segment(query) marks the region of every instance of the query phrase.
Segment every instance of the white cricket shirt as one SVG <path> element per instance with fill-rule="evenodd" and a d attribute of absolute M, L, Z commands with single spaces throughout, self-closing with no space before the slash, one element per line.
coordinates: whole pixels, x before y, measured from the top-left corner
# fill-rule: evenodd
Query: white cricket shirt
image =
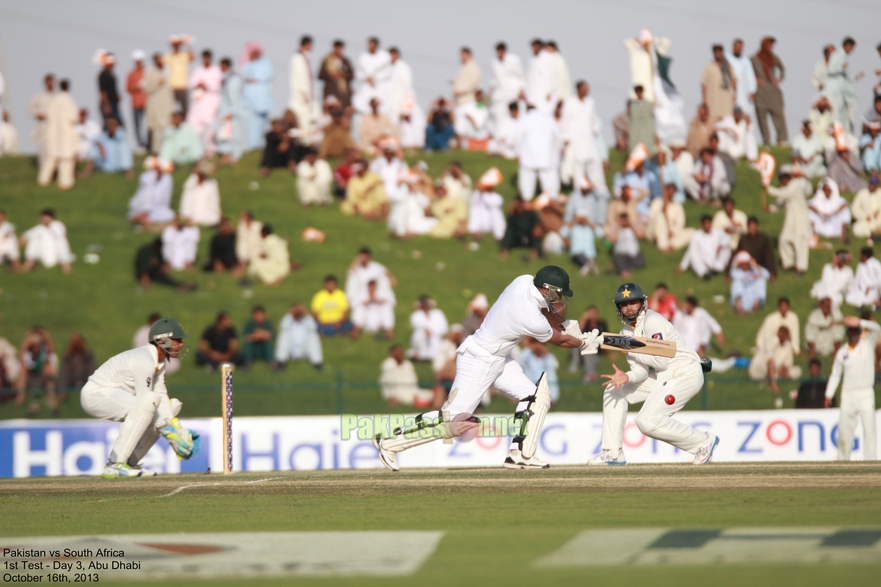
<path fill-rule="evenodd" d="M 542 342 L 550 340 L 553 334 L 552 327 L 541 311 L 549 307 L 533 283 L 533 275 L 522 275 L 513 280 L 490 309 L 479 329 L 459 346 L 460 353 L 470 344 L 475 343 L 493 355 L 506 357 L 524 336 L 531 336 Z"/>

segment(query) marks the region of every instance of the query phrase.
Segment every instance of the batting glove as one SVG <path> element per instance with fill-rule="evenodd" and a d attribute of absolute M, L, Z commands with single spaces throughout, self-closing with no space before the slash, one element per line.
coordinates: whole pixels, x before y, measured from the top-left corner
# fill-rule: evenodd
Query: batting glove
<path fill-rule="evenodd" d="M 592 330 L 592 331 L 585 333 L 578 337 L 584 342 L 581 348 L 581 355 L 592 355 L 597 353 L 601 344 L 603 343 L 603 337 L 597 328 Z"/>
<path fill-rule="evenodd" d="M 177 418 L 173 418 L 170 425 L 159 430 L 160 434 L 166 439 L 179 458 L 187 459 L 193 454 L 194 445 L 190 431 L 182 428 Z"/>
<path fill-rule="evenodd" d="M 583 336 L 578 321 L 570 319 L 562 323 L 563 328 L 564 326 L 563 332 L 568 335 L 578 338 L 580 338 Z"/>

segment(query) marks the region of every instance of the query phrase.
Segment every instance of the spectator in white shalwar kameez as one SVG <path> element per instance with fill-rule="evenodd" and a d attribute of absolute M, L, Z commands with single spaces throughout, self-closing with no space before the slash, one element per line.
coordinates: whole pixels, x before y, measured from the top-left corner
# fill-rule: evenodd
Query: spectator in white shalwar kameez
<path fill-rule="evenodd" d="M 808 348 L 808 360 L 816 359 L 817 355 L 824 356 L 834 355 L 837 351 L 844 335 L 843 317 L 838 307 L 833 304 L 829 295 L 819 298 L 817 305 L 809 315 L 805 327 L 805 341 Z"/>
<path fill-rule="evenodd" d="M 316 321 L 306 310 L 304 304 L 294 304 L 281 320 L 278 329 L 278 334 L 275 345 L 275 362 L 274 369 L 279 369 L 288 362 L 296 360 L 307 360 L 314 367 L 319 370 L 323 367 L 323 351 Z"/>
<path fill-rule="evenodd" d="M 673 140 L 669 145 L 671 152 L 671 160 L 676 166 L 680 179 L 684 183 L 685 178 L 690 177 L 694 172 L 695 161 L 693 156 L 686 148 L 686 142 L 683 140 Z"/>
<path fill-rule="evenodd" d="M 0 209 L 0 266 L 9 262 L 13 271 L 18 271 L 20 263 L 20 252 L 15 231 L 15 226 L 7 220 L 4 210 Z"/>
<path fill-rule="evenodd" d="M 359 299 L 351 300 L 351 320 L 354 326 L 352 336 L 356 337 L 362 332 L 370 334 L 382 332 L 389 341 L 394 337 L 394 326 L 395 322 L 394 309 L 396 302 L 393 295 L 379 293 L 378 280 L 372 280 L 367 283 L 367 292 Z"/>
<path fill-rule="evenodd" d="M 379 381 L 382 398 L 391 405 L 404 404 L 422 408 L 430 406 L 433 396 L 432 390 L 420 388 L 417 376 L 412 362 L 406 359 L 402 345 L 394 345 L 390 350 L 389 356 L 382 362 Z"/>
<path fill-rule="evenodd" d="M 487 153 L 491 155 L 495 155 L 503 157 L 510 160 L 515 160 L 519 155 L 519 146 L 518 142 L 519 136 L 518 126 L 520 122 L 519 109 L 519 102 L 513 101 L 507 105 L 509 115 L 503 118 L 496 119 L 493 125 L 493 134 L 490 138 L 487 144 Z"/>
<path fill-rule="evenodd" d="M 187 121 L 201 141 L 205 152 L 211 155 L 216 151 L 214 136 L 215 132 L 215 124 L 221 101 L 221 90 L 223 82 L 223 73 L 218 65 L 212 63 L 212 52 L 205 49 L 202 53 L 202 65 L 195 68 L 190 75 L 189 85 L 191 102 L 187 114 Z"/>
<path fill-rule="evenodd" d="M 562 55 L 556 42 L 550 39 L 545 46 L 545 50 L 553 56 L 556 67 L 557 96 L 558 102 L 567 100 L 573 95 L 571 77 L 568 65 L 565 59 Z"/>
<path fill-rule="evenodd" d="M 845 301 L 848 305 L 858 308 L 871 305 L 877 305 L 881 296 L 881 263 L 873 255 L 873 248 L 865 247 L 860 250 L 860 260 L 853 280 L 845 296 Z"/>
<path fill-rule="evenodd" d="M 716 212 L 713 217 L 713 228 L 726 232 L 730 238 L 730 249 L 736 250 L 740 241 L 741 236 L 747 233 L 748 218 L 745 212 L 737 209 L 733 199 L 727 197 L 722 199 L 722 209 Z"/>
<path fill-rule="evenodd" d="M 472 180 L 464 171 L 460 163 L 456 161 L 452 161 L 447 167 L 440 180 L 447 193 L 448 197 L 464 200 L 466 203 L 470 203 L 473 189 Z"/>
<path fill-rule="evenodd" d="M 45 154 L 41 162 L 37 180 L 38 185 L 42 187 L 48 186 L 52 182 L 53 176 L 57 172 L 57 178 L 58 186 L 62 191 L 73 187 L 75 180 L 74 176 L 78 143 L 77 133 L 75 128 L 78 118 L 78 112 L 76 104 L 69 92 L 70 84 L 68 80 L 61 80 L 59 85 L 61 90 L 52 96 L 45 115 L 45 125 L 43 129 L 45 134 Z"/>
<path fill-rule="evenodd" d="M 851 220 L 851 215 L 848 203 L 839 193 L 838 186 L 835 181 L 828 177 L 821 180 L 814 197 L 808 202 L 809 215 L 814 233 L 817 237 L 846 239 Z"/>
<path fill-rule="evenodd" d="M 161 232 L 162 245 L 162 256 L 173 270 L 192 269 L 196 259 L 200 234 L 198 227 L 189 224 L 186 219 L 179 216 Z"/>
<path fill-rule="evenodd" d="M 20 149 L 19 144 L 19 133 L 17 129 L 11 122 L 8 110 L 2 110 L 0 113 L 0 156 L 18 154 Z"/>
<path fill-rule="evenodd" d="M 731 280 L 730 297 L 730 302 L 738 315 L 755 312 L 765 304 L 767 296 L 767 283 L 770 278 L 770 272 L 758 264 L 747 251 L 739 251 L 732 260 L 732 267 L 729 275 Z"/>
<path fill-rule="evenodd" d="M 83 108 L 78 112 L 79 120 L 75 127 L 78 141 L 77 154 L 77 160 L 81 162 L 91 160 L 93 156 L 95 142 L 102 132 L 102 126 L 90 118 L 87 109 Z"/>
<path fill-rule="evenodd" d="M 727 196 L 731 190 L 731 186 L 727 176 L 726 166 L 722 159 L 709 148 L 705 148 L 700 151 L 699 159 L 695 163 L 694 172 L 683 179 L 686 191 L 691 198 L 699 202 L 705 202 L 709 200 L 715 200 Z"/>
<path fill-rule="evenodd" d="M 711 347 L 713 334 L 717 339 L 719 347 L 725 346 L 725 339 L 723 330 L 719 324 L 704 308 L 700 307 L 698 299 L 693 296 L 688 296 L 682 302 L 682 307 L 675 312 L 671 322 L 685 342 L 696 352 L 702 356 Z"/>
<path fill-rule="evenodd" d="M 824 159 L 824 153 L 823 140 L 819 135 L 814 133 L 813 126 L 809 120 L 804 120 L 802 124 L 802 133 L 794 138 L 792 142 L 792 162 L 798 164 L 804 176 L 808 178 L 821 177 L 826 176 L 826 169 Z"/>
<path fill-rule="evenodd" d="M 503 210 L 504 198 L 494 190 L 503 182 L 503 177 L 498 168 L 494 167 L 486 171 L 478 181 L 477 189 L 471 196 L 468 221 L 468 231 L 476 241 L 483 234 L 491 234 L 495 240 L 500 241 L 504 236 L 506 228 L 505 214 Z"/>
<path fill-rule="evenodd" d="M 173 187 L 173 179 L 170 174 L 173 169 L 173 163 L 162 161 L 151 155 L 144 159 L 144 172 L 140 175 L 138 189 L 129 202 L 128 209 L 128 218 L 133 224 L 137 224 L 143 227 L 151 224 L 163 225 L 174 220 L 175 214 L 171 207 Z"/>
<path fill-rule="evenodd" d="M 521 197 L 527 202 L 532 200 L 535 195 L 537 182 L 541 184 L 541 191 L 554 198 L 558 195 L 560 184 L 559 172 L 560 154 L 562 144 L 559 128 L 552 116 L 536 108 L 529 107 L 520 124 L 518 142 L 520 149 L 518 175 L 518 186 Z"/>
<path fill-rule="evenodd" d="M 695 232 L 677 271 L 681 274 L 690 268 L 698 277 L 707 278 L 716 273 L 726 273 L 731 256 L 730 239 L 728 233 L 712 228 L 712 217 L 704 214 L 701 218 L 701 230 Z"/>
<path fill-rule="evenodd" d="M 689 244 L 695 231 L 690 228 L 686 228 L 686 220 L 684 207 L 675 201 L 677 186 L 673 183 L 669 183 L 664 188 L 664 196 L 651 201 L 648 223 L 646 227 L 646 239 L 655 242 L 660 252 L 667 253 L 680 249 Z"/>
<path fill-rule="evenodd" d="M 601 198 L 595 193 L 589 179 L 584 176 L 579 183 L 578 189 L 571 193 L 566 203 L 566 210 L 559 233 L 567 246 L 570 259 L 580 267 L 580 274 L 584 276 L 590 273 L 600 273 L 596 261 L 596 239 L 603 235 L 600 219 L 604 224 L 608 201 Z"/>
<path fill-rule="evenodd" d="M 410 340 L 410 349 L 407 354 L 411 359 L 419 361 L 432 361 L 437 353 L 443 339 L 447 334 L 449 327 L 447 320 L 443 312 L 436 307 L 436 303 L 429 295 L 422 295 L 417 302 L 415 311 L 410 315 L 410 324 L 413 330 Z"/>
<path fill-rule="evenodd" d="M 454 127 L 456 134 L 462 142 L 461 147 L 470 149 L 469 141 L 486 141 L 490 134 L 489 108 L 485 102 L 483 92 L 478 89 L 474 95 L 475 99 L 456 108 Z"/>
<path fill-rule="evenodd" d="M 753 125 L 750 119 L 740 107 L 736 105 L 732 116 L 727 116 L 718 121 L 715 125 L 716 133 L 719 138 L 719 150 L 726 153 L 736 161 L 743 157 L 750 161 L 755 161 L 758 156 L 758 149 Z"/>
<path fill-rule="evenodd" d="M 356 111 L 362 114 L 367 114 L 371 113 L 370 102 L 374 98 L 379 100 L 381 112 L 385 112 L 390 104 L 392 69 L 391 59 L 388 52 L 379 48 L 379 38 L 371 37 L 367 43 L 367 51 L 358 57 L 356 67 L 356 79 L 358 83 L 352 98 L 352 105 Z"/>
<path fill-rule="evenodd" d="M 402 60 L 400 51 L 396 46 L 389 49 L 392 67 L 389 117 L 398 128 L 402 148 L 423 148 L 425 144 L 425 116 L 416 98 L 412 71 L 408 63 Z"/>
<path fill-rule="evenodd" d="M 220 223 L 221 213 L 221 205 L 218 184 L 212 176 L 214 172 L 214 164 L 202 159 L 194 168 L 193 171 L 184 184 L 180 202 L 179 214 L 194 224 L 202 226 L 215 226 Z"/>
<path fill-rule="evenodd" d="M 216 124 L 216 133 L 217 151 L 220 156 L 220 165 L 231 165 L 240 159 L 244 147 L 245 135 L 244 108 L 242 100 L 242 91 L 243 83 L 241 78 L 232 68 L 232 61 L 228 58 L 223 58 L 220 63 L 223 78 L 221 90 L 221 97 Z"/>
<path fill-rule="evenodd" d="M 791 342 L 795 353 L 798 354 L 800 349 L 800 322 L 799 318 L 791 309 L 791 304 L 789 299 L 785 297 L 779 297 L 777 304 L 777 309 L 766 316 L 756 336 L 755 344 L 756 348 L 761 349 L 765 343 L 772 340 L 776 337 L 780 327 L 784 327 L 788 329 Z"/>
<path fill-rule="evenodd" d="M 854 271 L 848 264 L 851 258 L 850 253 L 846 250 L 838 250 L 833 256 L 832 262 L 824 265 L 821 274 L 821 279 L 813 284 L 810 292 L 810 296 L 818 300 L 823 296 L 828 296 L 836 308 L 840 306 L 854 278 Z"/>
<path fill-rule="evenodd" d="M 597 193 L 609 195 L 604 172 L 607 165 L 608 154 L 601 153 L 598 140 L 600 136 L 600 121 L 594 100 L 589 94 L 589 86 L 585 80 L 579 80 L 576 85 L 576 95 L 569 97 L 563 104 L 561 127 L 564 153 L 561 174 L 562 181 L 566 184 L 587 176 Z"/>
<path fill-rule="evenodd" d="M 60 264 L 63 272 L 68 275 L 72 270 L 71 265 L 75 258 L 71 251 L 66 234 L 66 226 L 56 218 L 53 209 L 44 209 L 40 214 L 40 220 L 39 224 L 24 232 L 20 238 L 20 243 L 24 248 L 25 261 L 22 265 L 21 270 L 28 273 L 38 261 L 46 268 L 50 268 Z"/>
<path fill-rule="evenodd" d="M 297 191 L 299 200 L 302 205 L 307 206 L 312 204 L 329 205 L 332 201 L 333 170 L 325 160 L 319 159 L 315 149 L 310 148 L 305 153 L 303 158 L 297 166 Z"/>
<path fill-rule="evenodd" d="M 397 304 L 394 292 L 397 282 L 393 274 L 382 264 L 372 259 L 372 253 L 370 249 L 363 246 L 348 268 L 345 286 L 345 295 L 348 300 L 358 300 L 363 299 L 369 295 L 368 283 L 377 282 L 377 295 L 383 299 L 389 299 L 393 305 Z"/>
<path fill-rule="evenodd" d="M 534 56 L 530 62 L 526 78 L 525 99 L 529 105 L 546 114 L 551 115 L 556 107 L 559 100 L 557 78 L 557 64 L 553 54 L 546 50 L 544 42 L 539 39 L 534 39 L 531 44 Z"/>
<path fill-rule="evenodd" d="M 426 216 L 430 203 L 430 198 L 416 187 L 421 178 L 416 169 L 410 170 L 405 167 L 395 187 L 387 191 L 390 204 L 390 209 L 387 220 L 387 225 L 392 234 L 399 238 L 406 238 L 416 235 L 426 235 L 439 220 Z"/>
<path fill-rule="evenodd" d="M 460 115 L 460 108 L 465 105 L 473 102 L 477 99 L 475 95 L 480 86 L 482 72 L 480 67 L 473 58 L 472 50 L 467 47 L 461 47 L 460 54 L 461 65 L 457 74 L 456 79 L 451 82 L 453 93 L 455 106 L 454 113 L 457 120 Z"/>
<path fill-rule="evenodd" d="M 240 263 L 246 265 L 253 259 L 260 257 L 263 251 L 263 247 L 262 230 L 263 224 L 255 219 L 252 212 L 248 211 L 244 211 L 240 214 L 238 224 L 236 230 L 236 256 Z"/>
<path fill-rule="evenodd" d="M 389 195 L 396 190 L 399 182 L 401 178 L 407 175 L 409 170 L 407 164 L 399 156 L 399 145 L 397 141 L 390 137 L 386 137 L 378 142 L 383 154 L 370 162 L 368 170 L 379 175 L 382 179 L 385 191 Z"/>
<path fill-rule="evenodd" d="M 261 256 L 251 259 L 247 272 L 249 277 L 257 278 L 266 285 L 277 285 L 292 272 L 287 240 L 273 233 L 271 225 L 265 223 L 260 231 L 263 239 Z"/>
<path fill-rule="evenodd" d="M 506 44 L 501 42 L 496 45 L 496 58 L 492 62 L 493 78 L 491 82 L 489 95 L 492 105 L 492 117 L 494 129 L 494 136 L 498 137 L 501 130 L 500 126 L 510 117 L 510 104 L 518 101 L 525 88 L 525 79 L 521 59 L 516 55 L 508 53 Z"/>
<path fill-rule="evenodd" d="M 843 41 L 841 48 L 833 51 L 829 57 L 827 68 L 827 75 L 824 92 L 829 98 L 834 116 L 848 134 L 854 134 L 853 120 L 857 109 L 858 99 L 854 88 L 855 76 L 850 70 L 848 61 L 849 55 L 855 47 L 856 43 L 852 37 L 846 37 Z"/>
<path fill-rule="evenodd" d="M 779 393 L 778 379 L 796 380 L 801 377 L 801 368 L 794 365 L 794 354 L 797 354 L 797 345 L 791 340 L 792 332 L 787 326 L 781 326 L 771 337 L 767 338 L 763 344 L 757 346 L 757 351 L 750 361 L 748 368 L 748 375 L 754 380 L 758 381 L 767 379 L 772 393 Z"/>
<path fill-rule="evenodd" d="M 754 105 L 755 95 L 757 88 L 757 83 L 753 66 L 750 58 L 743 54 L 743 48 L 744 42 L 740 39 L 734 39 L 732 47 L 732 52 L 724 54 L 727 60 L 737 81 L 736 95 L 735 104 L 751 117 L 754 110 Z M 752 128 L 750 132 L 755 132 Z"/>
<path fill-rule="evenodd" d="M 811 226 L 806 199 L 811 193 L 812 187 L 809 181 L 798 175 L 793 166 L 787 164 L 780 167 L 778 175 L 781 184 L 779 188 L 771 186 L 766 189 L 768 193 L 776 198 L 773 210 L 783 207 L 786 209 L 783 226 L 779 236 L 778 245 L 781 261 L 782 270 L 794 269 L 798 275 L 808 270 L 809 256 L 809 246 L 811 234 Z"/>
<path fill-rule="evenodd" d="M 623 43 L 628 52 L 630 60 L 630 70 L 631 78 L 629 99 L 636 99 L 633 88 L 639 85 L 643 87 L 644 94 L 643 99 L 648 102 L 655 103 L 655 87 L 654 78 L 656 74 L 656 51 L 662 54 L 666 54 L 671 46 L 669 39 L 653 36 L 649 29 L 642 29 L 638 38 L 626 38 Z"/>
<path fill-rule="evenodd" d="M 301 37 L 299 50 L 291 56 L 289 63 L 289 81 L 290 95 L 287 107 L 296 114 L 298 129 L 306 134 L 312 129 L 314 121 L 314 103 L 315 99 L 313 87 L 313 77 L 310 59 L 313 40 L 309 35 Z"/>
<path fill-rule="evenodd" d="M 878 185 L 881 181 L 877 176 L 871 176 L 868 181 L 868 187 L 862 189 L 855 195 L 852 206 L 852 213 L 854 221 L 853 228 L 853 235 L 860 238 L 868 238 L 876 234 L 881 234 L 881 190 Z"/>

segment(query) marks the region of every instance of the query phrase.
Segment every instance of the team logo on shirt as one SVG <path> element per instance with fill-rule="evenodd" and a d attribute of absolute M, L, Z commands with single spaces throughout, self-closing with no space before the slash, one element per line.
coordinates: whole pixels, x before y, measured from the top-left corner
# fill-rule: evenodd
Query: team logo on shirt
<path fill-rule="evenodd" d="M 654 334 L 650 337 L 653 339 L 659 340 L 663 340 L 663 337 L 662 333 L 659 332 Z"/>
<path fill-rule="evenodd" d="M 843 354 L 842 359 L 843 361 L 847 361 L 849 358 L 849 352 L 848 354 L 847 352 Z"/>

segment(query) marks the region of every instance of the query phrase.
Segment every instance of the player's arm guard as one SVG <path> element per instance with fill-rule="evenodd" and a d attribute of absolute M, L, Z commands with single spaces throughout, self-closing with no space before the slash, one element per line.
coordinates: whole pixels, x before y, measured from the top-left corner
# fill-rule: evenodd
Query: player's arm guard
<path fill-rule="evenodd" d="M 589 355 L 596 354 L 603 343 L 603 336 L 597 328 L 587 333 L 582 334 L 578 336 L 584 343 L 581 349 L 581 355 Z"/>
<path fill-rule="evenodd" d="M 194 440 L 190 431 L 182 428 L 177 418 L 173 418 L 169 426 L 164 427 L 159 430 L 160 434 L 166 439 L 179 458 L 186 459 L 190 458 L 195 453 L 194 446 Z"/>

